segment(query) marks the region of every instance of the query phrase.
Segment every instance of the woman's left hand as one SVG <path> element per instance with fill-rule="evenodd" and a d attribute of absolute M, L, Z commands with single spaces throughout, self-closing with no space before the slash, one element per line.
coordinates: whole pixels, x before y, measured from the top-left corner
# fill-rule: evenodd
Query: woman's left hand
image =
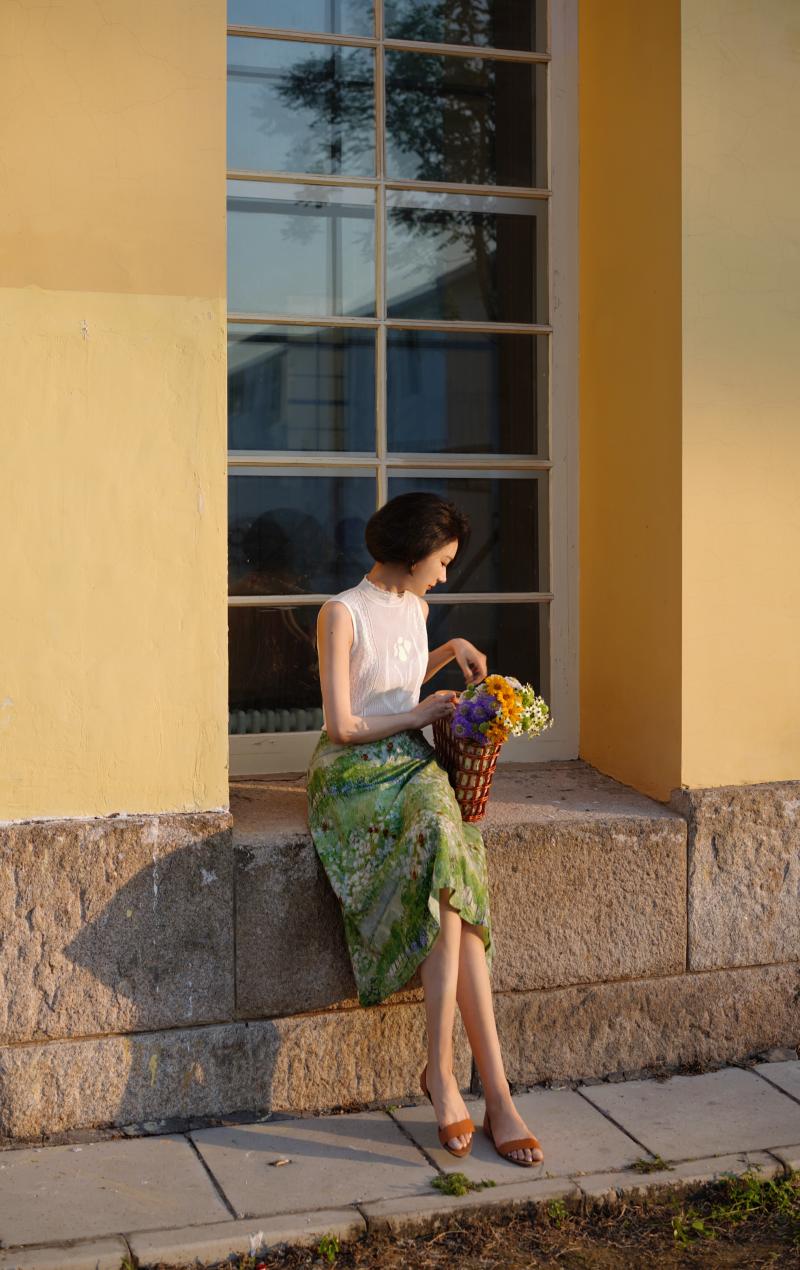
<path fill-rule="evenodd" d="M 487 676 L 487 659 L 484 653 L 480 652 L 473 644 L 462 638 L 453 638 L 450 642 L 451 648 L 464 676 L 467 685 L 472 685 L 480 682 Z"/>

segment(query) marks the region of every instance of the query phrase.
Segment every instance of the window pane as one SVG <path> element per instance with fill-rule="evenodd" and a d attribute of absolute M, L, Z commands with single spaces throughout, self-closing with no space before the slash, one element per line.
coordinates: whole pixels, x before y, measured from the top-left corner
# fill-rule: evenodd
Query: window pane
<path fill-rule="evenodd" d="M 356 584 L 373 564 L 363 543 L 366 522 L 376 507 L 376 489 L 374 476 L 256 474 L 249 473 L 229 476 L 229 587 L 231 595 L 258 595 L 312 593 L 336 593 Z"/>
<path fill-rule="evenodd" d="M 243 37 L 228 37 L 228 166 L 237 169 L 327 174 L 374 175 L 375 166 L 374 85 L 374 54 L 372 50 Z"/>
<path fill-rule="evenodd" d="M 386 50 L 386 140 L 387 172 L 390 177 L 430 181 L 543 187 L 547 184 L 544 152 L 536 153 L 536 113 L 543 107 L 545 87 L 544 66 L 478 58 L 448 57 Z"/>
<path fill-rule="evenodd" d="M 546 322 L 545 216 L 547 204 L 542 200 L 424 194 L 399 191 L 387 191 L 387 288 L 388 316 L 397 318 L 525 322 Z"/>
<path fill-rule="evenodd" d="M 233 323 L 228 331 L 228 445 L 230 450 L 375 451 L 375 337 L 372 331 L 303 327 L 259 327 Z"/>
<path fill-rule="evenodd" d="M 433 453 L 510 453 L 535 455 L 547 451 L 547 336 L 388 330 L 387 347 L 387 425 L 390 452 Z"/>
<path fill-rule="evenodd" d="M 315 639 L 317 605 L 275 608 L 253 607 L 229 607 L 229 731 L 233 734 L 316 730 L 323 725 Z"/>
<path fill-rule="evenodd" d="M 547 646 L 549 608 L 547 604 L 483 604 L 431 604 L 428 621 L 429 647 L 434 648 L 456 636 L 468 639 L 487 655 L 489 673 L 512 675 L 524 683 L 529 682 L 550 704 Z M 464 678 L 456 662 L 451 662 L 422 687 L 422 696 L 446 687 L 460 691 L 464 688 Z"/>
<path fill-rule="evenodd" d="M 228 182 L 228 298 L 229 310 L 252 313 L 322 316 L 375 316 L 374 195 L 372 191 L 233 180 Z"/>
<path fill-rule="evenodd" d="M 485 477 L 459 476 L 423 477 L 419 475 L 393 476 L 390 471 L 389 497 L 412 491 L 430 491 L 455 503 L 468 517 L 471 527 L 470 540 L 458 554 L 448 573 L 447 592 L 511 592 L 548 590 L 546 583 L 542 585 L 546 569 L 539 566 L 546 537 L 546 474 L 534 474 Z"/>
<path fill-rule="evenodd" d="M 228 24 L 268 27 L 313 32 L 372 36 L 374 32 L 372 0 L 228 0 Z"/>
<path fill-rule="evenodd" d="M 461 44 L 540 52 L 546 51 L 546 0 L 474 0 L 470 4 L 459 0 L 384 0 L 386 36 L 390 38 L 442 43 Z"/>

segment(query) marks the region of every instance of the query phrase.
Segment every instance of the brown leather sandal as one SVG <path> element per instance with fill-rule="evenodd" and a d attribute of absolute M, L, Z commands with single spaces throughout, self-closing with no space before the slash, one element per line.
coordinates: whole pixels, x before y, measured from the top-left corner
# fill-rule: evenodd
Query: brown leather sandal
<path fill-rule="evenodd" d="M 509 1154 L 511 1151 L 528 1148 L 532 1150 L 536 1149 L 543 1150 L 541 1144 L 535 1136 L 531 1135 L 516 1139 L 509 1140 L 499 1145 L 494 1141 L 487 1109 L 484 1116 L 483 1127 L 484 1133 L 489 1139 L 499 1155 L 510 1162 L 525 1167 L 534 1167 L 542 1164 L 544 1159 L 534 1160 L 518 1159 Z"/>
<path fill-rule="evenodd" d="M 470 1153 L 472 1148 L 472 1138 L 464 1148 L 453 1148 L 447 1145 L 449 1139 L 469 1133 L 474 1133 L 475 1125 L 471 1119 L 467 1118 L 442 1127 L 436 1126 L 440 1142 L 444 1149 L 454 1156 L 462 1158 Z M 420 1076 L 420 1084 L 424 1094 L 433 1106 L 433 1101 L 427 1087 L 425 1079 L 427 1068 L 427 1063 Z"/>

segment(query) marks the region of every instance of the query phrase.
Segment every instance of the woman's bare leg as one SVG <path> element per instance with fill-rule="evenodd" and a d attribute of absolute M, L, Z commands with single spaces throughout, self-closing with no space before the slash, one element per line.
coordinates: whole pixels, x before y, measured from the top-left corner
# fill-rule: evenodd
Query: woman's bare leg
<path fill-rule="evenodd" d="M 504 1068 L 496 1026 L 490 982 L 483 940 L 477 927 L 462 921 L 457 982 L 457 1001 L 481 1079 L 493 1135 L 497 1144 L 528 1135 L 530 1131 L 514 1108 Z M 510 1152 L 512 1156 L 538 1162 L 544 1158 L 540 1149 L 523 1148 Z"/>
<path fill-rule="evenodd" d="M 440 1125 L 449 1124 L 466 1118 L 468 1113 L 453 1074 L 453 1041 L 462 921 L 458 912 L 449 903 L 451 890 L 443 887 L 440 892 L 440 932 L 429 954 L 420 965 L 420 976 L 424 992 L 428 1040 L 428 1060 L 426 1081 Z M 457 1149 L 466 1145 L 472 1137 L 470 1133 L 449 1139 L 449 1145 Z"/>

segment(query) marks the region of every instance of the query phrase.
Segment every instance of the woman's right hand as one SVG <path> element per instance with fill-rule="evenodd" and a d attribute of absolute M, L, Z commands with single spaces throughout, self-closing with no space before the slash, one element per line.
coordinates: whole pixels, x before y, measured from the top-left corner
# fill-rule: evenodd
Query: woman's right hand
<path fill-rule="evenodd" d="M 433 723 L 436 719 L 453 717 L 458 693 L 451 690 L 439 690 L 420 701 L 418 705 L 414 707 L 412 712 L 416 717 L 417 721 L 416 726 L 421 728 Z"/>

